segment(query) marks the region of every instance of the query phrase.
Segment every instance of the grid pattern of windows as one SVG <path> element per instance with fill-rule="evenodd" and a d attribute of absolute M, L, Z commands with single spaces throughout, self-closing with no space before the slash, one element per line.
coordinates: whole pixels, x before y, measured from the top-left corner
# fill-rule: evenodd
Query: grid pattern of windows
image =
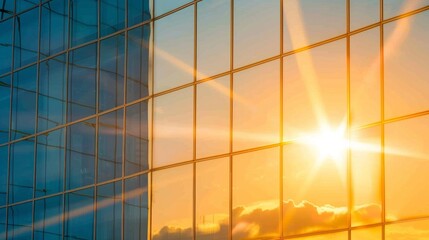
<path fill-rule="evenodd" d="M 203 239 L 372 239 L 429 238 L 428 176 L 429 164 L 429 72 L 426 66 L 429 61 L 429 1 L 368 0 L 16 0 L 0 0 L 0 239 Z"/>

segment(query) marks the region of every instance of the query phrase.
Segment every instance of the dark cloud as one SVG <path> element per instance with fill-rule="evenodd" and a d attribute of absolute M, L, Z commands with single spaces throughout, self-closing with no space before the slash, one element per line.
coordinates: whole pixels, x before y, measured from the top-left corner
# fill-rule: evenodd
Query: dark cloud
<path fill-rule="evenodd" d="M 307 201 L 303 201 L 296 203 L 292 200 L 288 200 L 283 203 L 284 216 L 284 232 L 288 235 L 342 228 L 347 226 L 347 207 L 336 207 L 328 205 L 319 206 Z M 232 210 L 234 224 L 232 232 L 235 239 L 248 239 L 254 236 L 260 237 L 278 235 L 280 226 L 279 221 L 280 214 L 279 208 L 267 209 L 262 209 L 258 208 L 250 211 L 244 207 L 238 207 Z M 188 240 L 192 239 L 192 228 L 183 229 L 164 226 L 159 233 L 153 236 L 153 240 Z M 362 222 L 372 223 L 376 219 L 380 219 L 381 209 L 379 205 L 371 204 L 358 206 L 352 213 L 355 219 Z M 220 227 L 215 231 L 207 232 L 197 231 L 199 238 L 203 240 L 207 239 L 227 239 L 228 229 L 227 223 L 220 223 Z"/>

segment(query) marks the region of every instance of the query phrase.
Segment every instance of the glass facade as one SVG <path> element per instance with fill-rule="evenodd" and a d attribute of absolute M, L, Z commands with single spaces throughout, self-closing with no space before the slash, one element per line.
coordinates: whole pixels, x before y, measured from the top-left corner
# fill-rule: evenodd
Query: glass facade
<path fill-rule="evenodd" d="M 0 0 L 0 239 L 18 240 L 23 239 L 151 239 L 155 240 L 264 239 L 298 239 L 368 240 L 429 239 L 429 69 L 429 0 L 138 0 Z"/>

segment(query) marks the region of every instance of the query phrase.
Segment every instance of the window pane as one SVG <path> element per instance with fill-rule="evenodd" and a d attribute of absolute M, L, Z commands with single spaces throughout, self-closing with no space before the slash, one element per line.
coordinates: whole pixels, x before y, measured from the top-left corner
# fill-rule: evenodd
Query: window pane
<path fill-rule="evenodd" d="M 18 16 L 15 19 L 15 27 L 14 50 L 14 67 L 15 69 L 29 64 L 36 61 L 38 56 L 38 42 L 37 40 L 38 36 L 39 12 L 39 8 L 35 8 Z"/>
<path fill-rule="evenodd" d="M 280 72 L 279 70 L 280 66 L 279 61 L 273 61 L 268 63 L 234 74 L 233 116 L 233 141 L 234 151 L 276 143 L 280 141 L 279 131 L 280 115 Z"/>
<path fill-rule="evenodd" d="M 263 1 L 257 0 L 234 0 L 234 68 L 236 68 L 262 60 L 279 54 L 280 28 L 280 2 L 277 0 L 267 0 Z"/>
<path fill-rule="evenodd" d="M 193 158 L 193 88 L 190 87 L 165 95 L 160 96 L 154 99 L 154 106 L 153 147 L 153 167 L 157 167 L 190 160 Z"/>
<path fill-rule="evenodd" d="M 66 183 L 67 189 L 71 189 L 80 187 L 94 183 L 94 173 L 95 151 L 95 132 L 96 124 L 94 118 L 86 121 L 77 123 L 67 127 L 67 138 L 66 161 L 66 174 L 67 178 Z"/>
<path fill-rule="evenodd" d="M 124 207 L 124 239 L 129 239 L 144 240 L 148 239 L 148 220 L 149 209 L 148 180 L 149 178 L 147 174 L 146 174 L 131 178 L 125 180 L 125 189 L 124 196 L 125 194 Z"/>
<path fill-rule="evenodd" d="M 424 7 L 429 5 L 429 1 L 427 0 L 412 1 L 404 0 L 385 0 L 383 1 L 384 5 L 384 9 L 383 7 L 384 13 L 384 19 L 386 19 L 397 16 L 397 15 L 406 13 L 407 12 L 420 8 Z"/>
<path fill-rule="evenodd" d="M 375 28 L 352 36 L 350 42 L 350 89 L 351 119 L 352 125 L 356 127 L 376 122 L 380 120 L 381 109 L 380 104 L 380 42 L 380 37 L 379 28 Z"/>
<path fill-rule="evenodd" d="M 9 17 L 13 15 L 14 11 L 14 6 L 15 0 L 5 0 L 3 1 L 2 2 L 2 9 L 4 9 L 0 15 L 0 20 L 4 20 L 4 19 Z"/>
<path fill-rule="evenodd" d="M 229 227 L 229 158 L 222 158 L 205 162 L 197 163 L 196 170 L 196 218 L 197 234 L 196 239 L 228 239 Z"/>
<path fill-rule="evenodd" d="M 10 152 L 9 193 L 9 204 L 26 200 L 33 198 L 33 187 L 34 165 L 34 139 L 27 139 L 10 145 L 11 147 Z"/>
<path fill-rule="evenodd" d="M 62 239 L 62 228 L 63 206 L 63 196 L 59 195 L 54 197 L 42 199 L 35 202 L 34 212 L 34 239 L 36 240 L 40 239 L 41 240 L 47 239 L 52 240 L 58 240 Z"/>
<path fill-rule="evenodd" d="M 429 193 L 427 190 L 429 187 L 428 175 L 429 167 L 429 151 L 427 143 L 429 142 L 429 116 L 415 118 L 387 124 L 385 127 L 385 172 L 386 216 L 387 220 L 392 220 L 408 218 L 420 216 L 429 216 Z"/>
<path fill-rule="evenodd" d="M 307 46 L 345 33 L 346 31 L 346 0 L 321 0 L 317 1 L 311 0 L 284 0 L 283 8 L 284 22 L 283 26 L 284 36 L 284 51 L 286 52 Z"/>
<path fill-rule="evenodd" d="M 101 36 L 105 36 L 120 30 L 125 27 L 125 0 L 101 0 L 100 3 L 100 21 L 101 27 L 100 25 Z"/>
<path fill-rule="evenodd" d="M 60 0 L 54 0 L 49 2 L 42 5 L 41 19 L 40 48 L 40 57 L 43 58 L 57 53 L 66 49 L 68 45 L 68 1 Z"/>
<path fill-rule="evenodd" d="M 36 197 L 41 197 L 63 191 L 64 185 L 64 161 L 65 157 L 64 152 L 65 142 L 64 133 L 64 129 L 60 129 L 38 136 L 37 139 L 36 172 Z"/>
<path fill-rule="evenodd" d="M 427 110 L 429 109 L 429 81 L 426 80 L 429 73 L 429 69 L 426 64 L 429 60 L 429 49 L 426 44 L 429 40 L 429 12 L 427 11 L 422 13 L 392 22 L 385 25 L 384 32 L 384 53 L 385 75 L 385 118 L 392 118 Z M 413 3 L 419 1 L 409 1 Z"/>
<path fill-rule="evenodd" d="M 207 157 L 208 156 L 221 154 L 229 152 L 230 138 L 230 82 L 229 80 L 230 76 L 226 76 L 218 79 L 213 80 L 197 85 L 197 116 L 196 130 L 197 158 Z"/>
<path fill-rule="evenodd" d="M 94 188 L 87 188 L 89 189 L 80 190 L 75 192 L 67 193 L 65 203 L 65 228 L 64 239 L 68 240 L 83 239 L 93 239 L 94 210 Z"/>
<path fill-rule="evenodd" d="M 353 204 L 352 209 L 352 226 L 364 225 L 376 223 L 380 223 L 382 211 L 381 188 L 381 140 L 380 136 L 381 132 L 381 128 L 377 126 L 352 132 L 351 137 L 351 158 L 352 180 L 351 184 L 352 198 L 351 200 Z M 362 240 L 367 238 L 358 238 Z"/>
<path fill-rule="evenodd" d="M 193 236 L 192 234 L 193 210 L 193 165 L 189 164 L 182 166 L 153 172 L 152 194 L 152 238 L 160 240 L 176 239 L 191 240 Z M 174 198 L 174 204 L 170 201 Z"/>
<path fill-rule="evenodd" d="M 136 28 L 128 32 L 127 47 L 127 102 L 129 102 L 148 96 L 149 92 L 148 77 L 149 79 L 149 49 L 151 44 L 151 32 L 152 32 L 150 24 L 146 24 L 138 28 Z"/>
<path fill-rule="evenodd" d="M 194 52 L 194 15 L 193 13 L 194 7 L 189 7 L 176 13 L 155 21 L 154 48 L 154 92 L 159 92 L 182 85 L 193 81 L 194 63 L 193 64 Z"/>
<path fill-rule="evenodd" d="M 128 5 L 128 14 L 127 12 L 128 18 L 128 26 L 131 26 L 142 22 L 151 18 L 151 14 L 150 7 L 152 1 L 150 0 L 129 0 L 127 1 Z"/>
<path fill-rule="evenodd" d="M 191 2 L 191 0 L 154 0 L 155 6 L 155 17 L 163 14 L 170 11 L 175 9 L 187 3 Z"/>
<path fill-rule="evenodd" d="M 279 236 L 279 219 L 280 215 L 279 206 L 279 172 L 279 158 L 280 156 L 278 147 L 244 154 L 237 155 L 233 157 L 233 210 L 232 229 L 239 229 L 233 232 L 232 239 L 256 239 L 267 238 L 272 239 Z"/>
<path fill-rule="evenodd" d="M 427 220 L 421 220 L 419 221 L 414 221 L 392 224 L 386 225 L 385 228 L 385 239 L 387 240 L 410 239 L 414 239 L 418 240 L 423 239 L 428 239 L 429 237 L 429 221 Z"/>
<path fill-rule="evenodd" d="M 285 140 L 295 139 L 306 134 L 317 132 L 324 128 L 338 128 L 346 123 L 347 109 L 346 46 L 344 40 L 334 42 L 289 56 L 284 59 L 283 82 L 283 108 L 284 114 L 283 118 L 284 136 Z"/>
<path fill-rule="evenodd" d="M 2 29 L 2 33 L 0 36 L 0 75 L 11 71 L 12 63 L 12 49 L 13 27 L 13 18 L 8 20 L 0 23 L 0 29 Z M 1 12 L 0 16 L 3 14 Z"/>
<path fill-rule="evenodd" d="M 0 238 L 5 239 L 6 239 L 6 217 L 7 219 L 6 212 L 6 208 L 0 208 Z"/>
<path fill-rule="evenodd" d="M 102 182 L 123 176 L 122 175 L 122 158 L 123 128 L 123 110 L 122 109 L 103 115 L 99 117 L 98 132 L 98 164 L 97 162 L 98 170 L 98 182 Z"/>
<path fill-rule="evenodd" d="M 125 46 L 125 38 L 123 33 L 107 39 L 100 42 L 100 62 L 99 105 L 99 111 L 107 110 L 123 104 L 124 100 L 124 62 L 125 54 L 124 50 Z"/>
<path fill-rule="evenodd" d="M 66 102 L 67 90 L 66 75 L 67 71 L 66 66 L 66 55 L 62 55 L 40 63 L 39 68 L 39 78 L 38 101 L 38 131 L 44 131 L 57 126 L 64 124 L 66 116 Z"/>
<path fill-rule="evenodd" d="M 25 10 L 30 8 L 33 7 L 39 3 L 39 0 L 15 0 L 16 4 L 16 12 L 18 13 Z"/>
<path fill-rule="evenodd" d="M 96 106 L 96 87 L 97 83 L 96 78 L 97 44 L 92 44 L 72 51 L 69 56 L 68 89 L 68 120 L 73 121 L 94 114 Z"/>
<path fill-rule="evenodd" d="M 198 2 L 198 8 L 197 41 L 197 79 L 202 79 L 230 70 L 230 10 L 231 0 L 207 0 L 205 1 Z"/>
<path fill-rule="evenodd" d="M 97 22 L 98 16 L 97 14 L 98 2 L 97 0 L 70 0 L 71 13 L 70 20 L 71 27 L 70 25 L 71 42 L 71 46 L 76 46 L 95 39 L 97 38 L 97 30 L 98 26 Z"/>
<path fill-rule="evenodd" d="M 350 0 L 350 29 L 353 30 L 367 26 L 375 23 L 380 20 L 380 0 Z"/>
<path fill-rule="evenodd" d="M 6 205 L 7 198 L 7 189 L 8 185 L 7 181 L 8 167 L 8 145 L 0 147 L 0 206 L 2 206 Z M 0 230 L 0 234 L 2 232 L 1 228 Z"/>
<path fill-rule="evenodd" d="M 26 240 L 32 238 L 32 202 L 28 202 L 30 203 L 26 203 L 9 207 L 8 212 L 8 227 L 7 225 L 8 230 L 7 234 L 9 239 L 18 240 Z"/>
<path fill-rule="evenodd" d="M 12 110 L 12 114 L 11 137 L 12 140 L 21 138 L 28 135 L 34 134 L 35 130 L 35 125 L 36 111 L 35 113 L 36 105 L 36 87 L 37 71 L 36 64 L 32 66 L 14 73 L 13 80 Z"/>
<path fill-rule="evenodd" d="M 7 142 L 9 139 L 9 135 L 10 113 L 10 106 L 11 90 L 12 88 L 11 83 L 11 79 L 10 74 L 9 76 L 5 76 L 0 78 L 0 106 L 2 106 L 0 109 L 0 144 Z"/>
<path fill-rule="evenodd" d="M 97 196 L 96 229 L 96 235 L 97 239 L 121 239 L 121 230 L 122 208 L 122 184 L 121 180 L 116 182 L 100 186 L 97 189 Z"/>
<path fill-rule="evenodd" d="M 346 231 L 344 232 L 323 234 L 311 236 L 298 238 L 294 238 L 294 239 L 301 240 L 327 240 L 325 239 L 334 240 L 347 240 L 348 238 L 348 232 Z"/>
<path fill-rule="evenodd" d="M 363 239 L 368 240 L 381 240 L 382 238 L 382 228 L 380 227 L 373 227 L 375 228 L 371 228 L 354 230 L 351 233 L 351 240 L 359 240 Z"/>
<path fill-rule="evenodd" d="M 339 150 L 333 156 L 329 155 L 324 155 L 323 151 L 310 143 L 305 142 L 303 143 L 295 143 L 284 146 L 283 155 L 283 215 L 284 225 L 283 227 L 285 235 L 292 235 L 336 229 L 347 228 L 348 209 L 347 174 L 346 148 Z"/>
<path fill-rule="evenodd" d="M 126 139 L 125 166 L 125 174 L 127 175 L 142 171 L 148 169 L 149 143 L 149 109 L 150 103 L 147 101 L 145 101 L 140 103 L 127 107 L 126 112 Z"/>

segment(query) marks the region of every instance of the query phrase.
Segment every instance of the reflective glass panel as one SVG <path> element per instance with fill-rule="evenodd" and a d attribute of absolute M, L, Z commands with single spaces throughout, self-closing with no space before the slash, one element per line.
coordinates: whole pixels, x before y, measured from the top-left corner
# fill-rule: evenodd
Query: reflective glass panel
<path fill-rule="evenodd" d="M 155 26 L 154 43 L 154 92 L 159 92 L 188 83 L 193 81 L 194 63 L 194 7 L 191 6 L 171 15 L 165 17 L 156 21 L 154 25 Z"/>
<path fill-rule="evenodd" d="M 36 105 L 36 93 L 37 71 L 36 65 L 32 66 L 24 69 L 14 73 L 13 80 L 12 106 L 11 131 L 11 139 L 18 139 L 25 136 L 35 133 L 35 125 L 36 111 L 35 113 Z"/>
<path fill-rule="evenodd" d="M 16 13 L 18 13 L 30 8 L 33 7 L 38 4 L 40 0 L 15 0 L 15 9 Z"/>
<path fill-rule="evenodd" d="M 230 10 L 231 0 L 206 0 L 198 3 L 197 23 L 197 79 L 203 79 L 229 70 L 230 66 Z"/>
<path fill-rule="evenodd" d="M 53 0 L 42 5 L 41 16 L 40 44 L 40 59 L 57 53 L 66 49 L 68 45 L 68 5 L 68 1 L 60 0 Z"/>
<path fill-rule="evenodd" d="M 6 212 L 6 208 L 0 208 L 0 238 L 5 239 L 6 239 L 6 223 L 7 217 Z"/>
<path fill-rule="evenodd" d="M 124 194 L 125 198 L 124 203 L 124 239 L 129 239 L 144 240 L 149 239 L 148 227 L 149 219 L 148 215 L 149 213 L 149 199 L 148 182 L 149 178 L 147 174 L 144 174 L 139 176 L 131 178 L 125 180 L 125 189 Z"/>
<path fill-rule="evenodd" d="M 100 35 L 105 36 L 120 30 L 125 27 L 125 0 L 100 0 Z"/>
<path fill-rule="evenodd" d="M 422 111 L 429 110 L 429 81 L 426 80 L 429 73 L 429 69 L 426 63 L 429 62 L 429 49 L 426 44 L 429 40 L 429 11 L 426 11 L 419 14 L 402 19 L 386 24 L 384 28 L 384 56 L 385 76 L 384 80 L 385 84 L 385 118 L 397 117 Z M 408 1 L 411 2 L 420 2 L 418 1 Z"/>
<path fill-rule="evenodd" d="M 94 212 L 94 189 L 92 188 L 85 189 L 69 193 L 66 194 L 65 205 L 65 218 L 64 239 L 68 240 L 85 239 L 93 239 Z"/>
<path fill-rule="evenodd" d="M 310 138 L 309 142 L 294 143 L 284 146 L 283 153 L 283 227 L 284 235 L 294 235 L 335 229 L 339 229 L 347 227 L 348 211 L 347 172 L 346 149 L 338 149 L 333 152 L 325 153 L 323 149 L 318 145 L 314 145 Z"/>
<path fill-rule="evenodd" d="M 6 205 L 7 198 L 7 190 L 8 192 L 7 185 L 8 163 L 8 145 L 0 147 L 0 206 Z M 1 228 L 0 232 L 2 232 Z"/>
<path fill-rule="evenodd" d="M 429 182 L 427 181 L 429 169 L 429 150 L 428 146 L 429 138 L 429 116 L 424 116 L 392 123 L 385 125 L 385 174 L 386 220 L 394 220 L 429 215 L 429 193 L 427 190 L 429 187 Z"/>
<path fill-rule="evenodd" d="M 196 167 L 196 228 L 197 234 L 196 239 L 228 239 L 229 227 L 229 158 L 222 158 L 209 161 L 198 163 Z"/>
<path fill-rule="evenodd" d="M 142 22 L 151 18 L 151 15 L 150 6 L 152 2 L 151 0 L 127 0 L 128 8 L 127 17 L 128 15 L 128 26 L 131 26 Z"/>
<path fill-rule="evenodd" d="M 100 42 L 100 51 L 99 94 L 99 111 L 103 111 L 123 104 L 124 100 L 124 78 L 125 38 L 123 33 L 104 40 Z"/>
<path fill-rule="evenodd" d="M 280 156 L 278 148 L 269 149 L 233 156 L 232 205 L 232 228 L 237 230 L 233 232 L 232 239 L 271 239 L 279 237 L 279 220 L 280 216 L 279 205 L 279 186 L 280 178 L 279 165 L 280 163 L 279 158 Z"/>
<path fill-rule="evenodd" d="M 189 87 L 166 95 L 159 96 L 154 99 L 153 139 L 153 167 L 158 167 L 184 161 L 191 160 L 193 156 L 193 88 Z"/>
<path fill-rule="evenodd" d="M 384 6 L 383 8 L 384 12 L 384 19 L 386 19 L 397 16 L 397 15 L 406 13 L 413 10 L 424 7 L 429 5 L 429 1 L 427 0 L 411 0 L 413 1 L 405 0 L 383 0 Z"/>
<path fill-rule="evenodd" d="M 234 0 L 234 68 L 236 68 L 262 60 L 279 54 L 280 49 L 279 45 L 280 37 L 280 1 L 276 0 L 267 0 L 263 1 L 257 0 Z"/>
<path fill-rule="evenodd" d="M 40 63 L 39 68 L 39 79 L 38 83 L 39 87 L 38 92 L 38 126 L 37 128 L 38 132 L 47 130 L 49 129 L 65 123 L 66 113 L 66 106 L 67 90 L 66 75 L 67 71 L 66 66 L 66 55 L 61 55 L 51 59 Z"/>
<path fill-rule="evenodd" d="M 121 239 L 121 230 L 122 208 L 122 184 L 121 180 L 116 182 L 99 186 L 97 188 L 97 199 L 96 222 L 96 239 Z"/>
<path fill-rule="evenodd" d="M 74 50 L 69 53 L 68 85 L 68 121 L 73 121 L 94 114 L 96 106 L 96 87 L 97 83 L 96 78 L 97 48 L 97 44 L 92 44 L 81 48 Z"/>
<path fill-rule="evenodd" d="M 34 214 L 34 240 L 58 240 L 62 239 L 62 231 L 63 223 L 62 225 L 63 209 L 63 195 L 47 198 L 35 201 Z"/>
<path fill-rule="evenodd" d="M 36 170 L 36 187 L 35 191 L 36 197 L 39 197 L 52 194 L 63 191 L 64 185 L 64 164 L 65 158 L 64 149 L 65 145 L 64 143 L 65 139 L 64 135 L 65 131 L 64 129 L 60 129 L 38 136 L 37 139 Z"/>
<path fill-rule="evenodd" d="M 284 50 L 286 52 L 307 46 L 345 33 L 346 31 L 346 0 L 320 0 L 316 1 L 312 0 L 283 0 L 283 13 L 284 19 L 283 30 L 284 34 L 283 38 Z"/>
<path fill-rule="evenodd" d="M 298 238 L 294 238 L 292 239 L 303 240 L 327 240 L 325 239 L 334 240 L 348 240 L 348 233 L 346 230 L 345 232 L 331 233 L 311 236 Z"/>
<path fill-rule="evenodd" d="M 11 81 L 11 77 L 9 76 L 3 76 L 5 77 L 0 77 L 0 107 L 1 105 L 0 112 L 0 144 L 7 142 L 9 139 L 10 110 L 11 88 L 12 90 Z"/>
<path fill-rule="evenodd" d="M 226 76 L 221 78 L 202 83 L 197 85 L 196 128 L 196 142 L 197 158 L 226 153 L 229 151 L 230 129 L 230 76 Z"/>
<path fill-rule="evenodd" d="M 95 39 L 97 38 L 98 18 L 97 10 L 98 8 L 98 0 L 70 0 L 70 30 L 71 46 L 76 46 Z"/>
<path fill-rule="evenodd" d="M 149 127 L 149 105 L 150 105 L 148 101 L 143 101 L 143 102 L 132 105 L 126 108 L 126 125 L 125 166 L 125 174 L 127 175 L 142 171 L 148 169 L 149 143 L 149 133 L 148 135 Z"/>
<path fill-rule="evenodd" d="M 95 134 L 96 124 L 94 118 L 83 122 L 80 122 L 67 127 L 66 164 L 66 189 L 72 189 L 95 183 L 94 182 L 95 147 Z"/>
<path fill-rule="evenodd" d="M 352 180 L 351 184 L 352 192 L 352 226 L 372 224 L 381 222 L 382 207 L 381 192 L 381 137 L 381 128 L 378 126 L 359 130 L 351 133 L 351 158 Z"/>
<path fill-rule="evenodd" d="M 3 22 L 0 22 L 0 29 L 2 29 L 2 33 L 0 36 L 0 75 L 11 71 L 12 63 L 12 49 L 13 27 L 13 19 L 10 19 Z M 3 15 L 3 11 L 0 15 L 1 16 Z"/>
<path fill-rule="evenodd" d="M 170 11 L 175 9 L 189 2 L 191 2 L 191 0 L 154 0 L 155 8 L 155 17 L 163 14 Z"/>
<path fill-rule="evenodd" d="M 97 181 L 101 182 L 117 178 L 122 176 L 122 160 L 123 128 L 123 110 L 122 109 L 106 114 L 100 116 L 98 121 L 98 161 L 97 166 L 98 168 Z"/>
<path fill-rule="evenodd" d="M 422 220 L 420 221 L 413 221 L 405 222 L 401 223 L 389 224 L 385 226 L 385 240 L 411 239 L 421 240 L 428 239 L 429 239 L 429 221 L 427 220 Z"/>
<path fill-rule="evenodd" d="M 8 231 L 7 233 L 8 239 L 19 240 L 25 240 L 32 239 L 32 202 L 26 203 L 9 207 L 8 212 Z"/>
<path fill-rule="evenodd" d="M 0 14 L 0 20 L 3 20 L 13 15 L 14 11 L 14 6 L 15 0 L 3 0 L 2 3 L 2 10 L 3 10 Z"/>
<path fill-rule="evenodd" d="M 26 200 L 33 198 L 33 188 L 34 166 L 34 139 L 25 139 L 27 140 L 20 141 L 10 145 L 10 154 L 9 177 L 9 188 L 8 190 L 9 204 Z"/>
<path fill-rule="evenodd" d="M 14 54 L 14 69 L 27 65 L 36 61 L 38 56 L 38 43 L 37 39 L 39 35 L 38 33 L 39 15 L 39 8 L 35 8 L 27 12 L 21 14 L 15 17 L 15 21 Z"/>
<path fill-rule="evenodd" d="M 383 239 L 382 236 L 382 228 L 380 227 L 375 227 L 373 228 L 369 228 L 353 230 L 351 232 L 351 240 L 359 240 L 363 239 L 368 240 L 379 240 Z"/>
<path fill-rule="evenodd" d="M 193 223 L 193 165 L 189 164 L 182 166 L 153 172 L 152 193 L 152 238 L 160 240 L 176 239 L 191 240 L 193 236 L 192 221 Z M 170 201 L 174 198 L 174 204 Z"/>
<path fill-rule="evenodd" d="M 350 30 L 354 30 L 360 28 L 376 23 L 380 20 L 380 0 L 350 0 Z"/>
<path fill-rule="evenodd" d="M 279 129 L 280 125 L 280 65 L 279 61 L 273 61 L 268 63 L 234 74 L 233 99 L 233 145 L 234 151 L 276 143 L 280 141 Z"/>
<path fill-rule="evenodd" d="M 294 139 L 305 136 L 307 134 L 313 134 L 325 129 L 337 129 L 345 126 L 347 111 L 347 85 L 346 48 L 344 39 L 289 56 L 284 59 L 283 80 L 283 114 L 284 140 Z"/>
<path fill-rule="evenodd" d="M 351 120 L 353 126 L 359 126 L 379 121 L 381 113 L 380 80 L 380 35 L 379 28 L 375 28 L 352 36 L 350 40 L 350 88 Z"/>
<path fill-rule="evenodd" d="M 148 78 L 149 78 L 149 50 L 151 43 L 151 24 L 146 24 L 142 26 L 129 31 L 127 41 L 127 102 L 129 102 L 148 96 L 149 92 Z"/>

